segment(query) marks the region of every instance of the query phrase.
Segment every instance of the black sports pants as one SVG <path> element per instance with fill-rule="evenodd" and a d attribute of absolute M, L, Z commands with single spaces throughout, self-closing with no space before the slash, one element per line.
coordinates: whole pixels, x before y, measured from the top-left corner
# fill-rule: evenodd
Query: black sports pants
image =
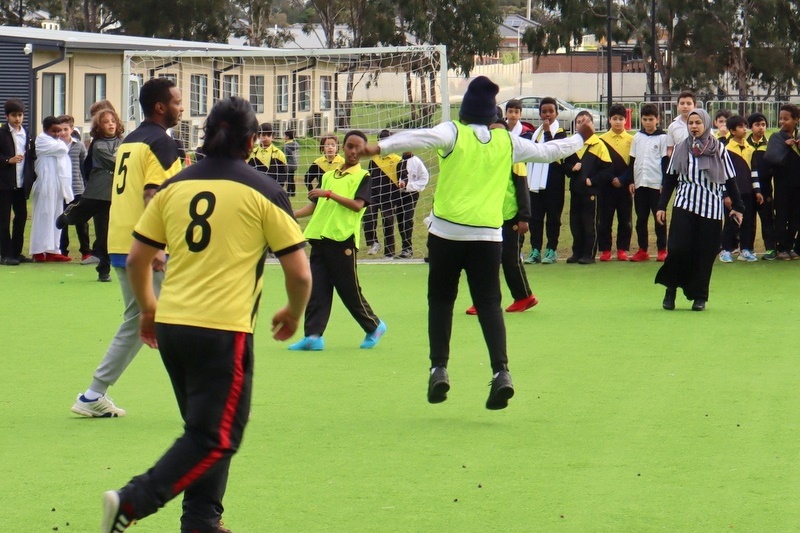
<path fill-rule="evenodd" d="M 111 202 L 109 201 L 87 198 L 82 198 L 79 202 L 71 205 L 71 208 L 65 212 L 66 217 L 70 225 L 77 225 L 84 224 L 91 218 L 93 219 L 95 231 L 95 240 L 92 252 L 100 261 L 96 269 L 99 274 L 108 274 L 110 271 L 110 261 L 108 251 L 108 236 L 109 218 Z"/>
<path fill-rule="evenodd" d="M 27 219 L 27 205 L 24 188 L 9 190 L 0 190 L 0 257 L 17 259 L 22 253 L 24 241 L 24 229 Z M 14 214 L 14 220 L 12 225 L 11 218 L 12 210 Z"/>
<path fill-rule="evenodd" d="M 612 247 L 612 235 L 614 216 L 617 216 L 617 229 L 616 250 L 629 251 L 632 234 L 632 199 L 628 187 L 624 186 L 618 187 L 608 186 L 603 189 L 598 201 L 599 206 L 598 229 L 597 241 L 600 251 L 610 251 Z"/>
<path fill-rule="evenodd" d="M 184 432 L 150 470 L 132 479 L 121 492 L 121 509 L 137 518 L 143 518 L 154 513 L 177 495 L 184 492 L 181 532 L 216 532 L 223 509 L 222 500 L 226 487 L 230 461 L 240 445 L 250 410 L 253 364 L 253 334 L 170 324 L 157 324 L 157 336 L 162 359 L 171 380 L 182 418 L 185 422 Z"/>
<path fill-rule="evenodd" d="M 365 332 L 369 334 L 375 331 L 379 324 L 379 320 L 362 294 L 357 272 L 357 250 L 352 237 L 346 241 L 340 242 L 327 239 L 311 240 L 310 266 L 313 284 L 309 302 L 306 309 L 304 330 L 305 336 L 316 335 L 323 335 L 330 317 L 334 288 L 347 309 Z"/>
<path fill-rule="evenodd" d="M 655 231 L 657 250 L 665 250 L 667 246 L 667 232 L 666 225 L 661 225 L 656 222 L 655 215 L 658 209 L 658 203 L 660 195 L 660 190 L 647 187 L 639 187 L 635 189 L 634 199 L 634 203 L 636 215 L 636 229 L 638 245 L 639 249 L 647 250 L 649 246 L 648 221 L 651 214 L 653 218 Z"/>
<path fill-rule="evenodd" d="M 507 369 L 506 332 L 500 304 L 501 296 L 499 281 L 502 243 L 498 242 L 470 241 L 452 241 L 429 234 L 428 240 L 429 260 L 428 293 L 428 328 L 431 365 L 446 367 L 449 359 L 453 312 L 461 271 L 465 270 L 472 299 L 488 350 L 493 372 Z"/>
<path fill-rule="evenodd" d="M 503 240 L 502 245 L 501 262 L 505 280 L 514 300 L 520 300 L 529 297 L 532 293 L 528 281 L 521 255 L 522 248 L 524 241 L 524 236 L 519 234 L 516 230 L 518 220 L 509 220 L 504 222 L 502 229 L 502 234 Z"/>
<path fill-rule="evenodd" d="M 84 222 L 83 224 L 75 224 L 75 229 L 79 243 L 79 250 L 82 256 L 91 253 L 88 223 Z M 60 246 L 60 250 L 63 255 L 69 255 L 69 247 L 70 241 L 67 226 L 61 231 Z M 77 195 L 72 202 L 63 204 L 65 209 L 70 205 L 77 204 L 81 197 L 81 195 Z"/>

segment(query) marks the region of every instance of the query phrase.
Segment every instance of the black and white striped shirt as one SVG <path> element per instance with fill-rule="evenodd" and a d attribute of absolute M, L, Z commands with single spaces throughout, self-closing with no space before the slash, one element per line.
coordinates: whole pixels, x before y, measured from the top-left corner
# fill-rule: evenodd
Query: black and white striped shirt
<path fill-rule="evenodd" d="M 707 178 L 707 171 L 698 169 L 697 160 L 690 152 L 689 156 L 688 175 L 679 174 L 674 206 L 693 213 L 705 218 L 720 220 L 724 217 L 725 211 L 723 200 L 726 190 L 726 185 L 712 182 Z M 724 145 L 719 143 L 719 156 L 722 161 L 727 179 L 735 179 L 735 169 L 728 153 Z"/>

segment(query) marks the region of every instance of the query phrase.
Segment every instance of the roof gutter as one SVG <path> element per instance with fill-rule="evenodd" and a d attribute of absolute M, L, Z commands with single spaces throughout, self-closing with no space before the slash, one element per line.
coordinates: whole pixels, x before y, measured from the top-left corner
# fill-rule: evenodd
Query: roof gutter
<path fill-rule="evenodd" d="M 31 116 L 31 129 L 35 132 L 38 127 L 38 119 L 37 115 L 38 107 L 38 73 L 43 70 L 61 62 L 66 58 L 67 49 L 65 43 L 62 41 L 57 44 L 59 52 L 59 57 L 32 69 L 33 76 L 31 81 L 32 85 L 31 92 L 32 97 Z"/>

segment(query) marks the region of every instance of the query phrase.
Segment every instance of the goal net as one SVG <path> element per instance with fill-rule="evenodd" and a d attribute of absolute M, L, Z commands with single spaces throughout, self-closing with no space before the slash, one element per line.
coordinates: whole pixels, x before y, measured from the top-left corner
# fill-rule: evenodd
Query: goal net
<path fill-rule="evenodd" d="M 153 77 L 170 77 L 182 91 L 184 112 L 181 121 L 173 130 L 173 136 L 181 141 L 190 156 L 202 142 L 202 126 L 212 105 L 221 98 L 237 95 L 249 100 L 260 123 L 272 123 L 275 144 L 283 149 L 285 132 L 292 131 L 300 145 L 298 167 L 294 179 L 296 193 L 292 200 L 296 208 L 308 201 L 304 175 L 321 153 L 319 139 L 327 134 L 335 134 L 340 144 L 347 130 L 362 130 L 372 142 L 383 128 L 391 131 L 432 126 L 450 119 L 446 54 L 444 46 L 413 46 L 357 49 L 307 50 L 262 49 L 258 50 L 160 52 L 130 51 L 125 53 L 124 74 L 130 83 L 123 83 L 122 102 L 129 102 L 128 130 L 141 119 L 137 96 L 142 83 Z M 373 243 L 361 238 L 361 256 L 375 259 L 402 254 L 402 243 L 398 222 L 404 192 L 390 190 L 373 198 L 373 210 L 378 207 L 377 238 L 381 248 L 373 254 Z M 430 213 L 438 166 L 436 152 L 417 153 L 431 174 L 428 186 L 420 193 L 413 220 L 413 257 L 420 258 L 426 253 L 425 242 L 427 235 L 423 220 Z M 387 248 L 384 230 L 394 236 L 396 244 L 393 250 Z"/>

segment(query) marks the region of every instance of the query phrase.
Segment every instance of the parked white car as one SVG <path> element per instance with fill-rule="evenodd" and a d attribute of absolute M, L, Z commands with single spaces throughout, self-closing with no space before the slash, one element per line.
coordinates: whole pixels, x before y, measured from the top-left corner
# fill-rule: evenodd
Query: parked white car
<path fill-rule="evenodd" d="M 582 111 L 586 111 L 590 112 L 593 118 L 594 126 L 597 129 L 602 129 L 606 127 L 605 120 L 605 116 L 596 110 L 580 107 L 576 107 L 569 103 L 559 98 L 553 98 L 557 101 L 558 114 L 557 118 L 562 128 L 568 131 L 572 131 L 574 124 L 574 120 L 578 113 Z M 521 119 L 537 126 L 539 125 L 539 103 L 546 96 L 525 96 L 515 97 L 522 102 L 522 112 Z M 508 100 L 497 104 L 504 112 Z"/>

